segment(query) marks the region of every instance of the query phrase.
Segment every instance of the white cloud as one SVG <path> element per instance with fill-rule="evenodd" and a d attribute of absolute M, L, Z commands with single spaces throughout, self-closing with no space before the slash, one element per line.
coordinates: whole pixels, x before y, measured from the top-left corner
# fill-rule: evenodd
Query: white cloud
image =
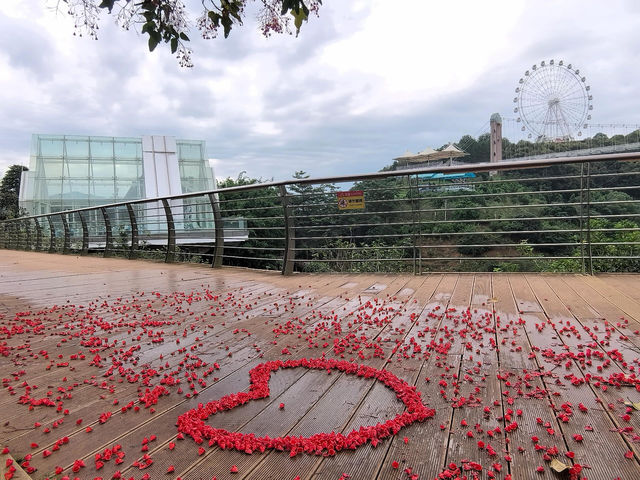
<path fill-rule="evenodd" d="M 414 109 L 473 85 L 481 74 L 490 68 L 506 49 L 507 41 L 512 32 L 508 25 L 514 25 L 522 11 L 522 1 L 483 2 L 473 1 L 447 2 L 402 2 L 402 8 L 389 8 L 389 2 L 378 0 L 373 3 L 370 14 L 359 30 L 326 46 L 320 58 L 321 63 L 334 71 L 340 79 L 356 87 L 349 107 L 354 115 L 363 114 L 375 110 L 383 110 L 389 114 L 401 115 L 408 109 Z"/>
<path fill-rule="evenodd" d="M 517 79 L 535 62 L 558 57 L 579 65 L 591 84 L 594 97 L 594 123 L 640 123 L 637 105 L 638 83 L 640 6 L 632 0 L 600 2 L 593 0 L 517 0 L 428 2 L 421 0 L 398 2 L 391 0 L 325 1 L 318 18 L 309 19 L 298 38 L 285 35 L 262 39 L 250 12 L 244 26 L 233 31 L 229 39 L 206 41 L 193 37 L 195 69 L 182 69 L 163 45 L 152 54 L 147 51 L 145 38 L 115 27 L 112 17 L 104 16 L 98 41 L 73 36 L 72 20 L 44 8 L 44 0 L 0 1 L 0 126 L 0 175 L 10 163 L 28 163 L 31 133 L 55 133 L 134 136 L 151 133 L 206 140 L 218 177 L 235 176 L 244 169 L 252 177 L 284 179 L 301 169 L 314 176 L 366 172 L 380 169 L 407 148 L 416 150 L 457 140 L 465 133 L 479 134 L 493 111 L 509 115 Z"/>

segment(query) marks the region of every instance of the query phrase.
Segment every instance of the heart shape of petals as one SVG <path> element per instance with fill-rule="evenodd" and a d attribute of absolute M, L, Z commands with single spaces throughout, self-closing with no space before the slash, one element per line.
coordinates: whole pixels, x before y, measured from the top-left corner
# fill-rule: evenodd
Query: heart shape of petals
<path fill-rule="evenodd" d="M 435 415 L 435 410 L 426 407 L 422 401 L 420 392 L 414 387 L 387 370 L 350 362 L 323 358 L 273 361 L 259 364 L 250 371 L 250 391 L 230 394 L 188 411 L 178 417 L 177 426 L 179 432 L 191 436 L 196 443 L 200 444 L 207 440 L 210 446 L 216 445 L 222 449 L 235 449 L 249 454 L 269 450 L 288 451 L 292 457 L 300 453 L 315 455 L 331 456 L 342 450 L 353 450 L 369 442 L 375 447 L 380 440 L 396 434 L 403 428 L 417 421 L 421 422 Z M 406 411 L 385 422 L 352 430 L 347 436 L 340 433 L 319 433 L 309 436 L 258 437 L 254 434 L 246 434 L 213 427 L 205 423 L 209 417 L 221 411 L 229 410 L 253 400 L 269 397 L 269 381 L 271 373 L 283 368 L 300 368 L 298 367 L 329 371 L 336 370 L 346 374 L 366 378 L 376 379 L 395 392 L 397 397 L 406 407 Z"/>

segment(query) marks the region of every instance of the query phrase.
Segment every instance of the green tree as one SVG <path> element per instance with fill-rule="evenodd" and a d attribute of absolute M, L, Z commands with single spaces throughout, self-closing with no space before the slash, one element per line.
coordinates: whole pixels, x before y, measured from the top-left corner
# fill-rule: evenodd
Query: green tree
<path fill-rule="evenodd" d="M 194 23 L 204 39 L 216 38 L 221 29 L 226 39 L 234 26 L 242 25 L 247 6 L 251 1 L 259 3 L 258 17 L 262 34 L 268 37 L 273 33 L 291 33 L 292 21 L 297 35 L 304 21 L 314 12 L 317 16 L 322 0 L 202 0 L 198 12 L 186 6 L 183 0 L 59 0 L 59 10 L 72 16 L 75 21 L 76 33 L 97 39 L 101 14 L 105 11 L 115 16 L 116 22 L 126 29 L 136 24 L 142 25 L 141 32 L 147 34 L 149 51 L 153 51 L 157 45 L 164 42 L 169 45 L 172 53 L 176 54 L 182 66 L 192 66 L 191 51 L 187 46 L 189 39 L 187 33 L 190 26 Z"/>
<path fill-rule="evenodd" d="M 222 217 L 231 219 L 241 217 L 246 221 L 249 234 L 249 240 L 236 245 L 225 245 L 225 264 L 239 266 L 267 269 L 277 269 L 281 266 L 284 232 L 284 224 L 282 218 L 282 207 L 278 189 L 272 186 L 266 186 L 253 189 L 224 192 L 219 193 Z M 253 185 L 259 186 L 262 180 L 247 177 L 243 170 L 236 179 L 228 178 L 218 183 L 218 188 L 226 188 Z"/>
<path fill-rule="evenodd" d="M 458 142 L 456 143 L 458 147 L 468 154 L 468 155 L 459 160 L 465 163 L 480 163 L 489 161 L 490 155 L 490 134 L 488 133 L 481 134 L 476 140 L 473 136 L 467 134 L 462 136 Z M 447 146 L 444 144 L 443 148 Z"/>
<path fill-rule="evenodd" d="M 317 223 L 317 216 L 333 213 L 335 205 L 335 193 L 337 189 L 334 184 L 322 184 L 315 186 L 311 184 L 297 183 L 289 186 L 288 189 L 293 196 L 292 203 L 295 207 L 295 213 L 296 217 L 306 217 L 308 222 Z M 303 180 L 310 177 L 305 171 L 296 171 L 292 177 L 297 180 Z"/>
<path fill-rule="evenodd" d="M 345 221 L 351 221 L 360 225 L 353 229 L 353 233 L 356 239 L 356 243 L 367 243 L 378 240 L 389 245 L 398 243 L 400 239 L 411 233 L 413 220 L 409 185 L 405 177 L 388 177 L 390 178 L 372 179 L 356 182 L 352 190 L 363 190 L 365 198 L 365 217 L 355 211 L 350 216 L 346 215 Z"/>
<path fill-rule="evenodd" d="M 625 139 L 626 143 L 635 143 L 640 142 L 640 130 L 634 130 L 634 131 L 626 135 Z"/>
<path fill-rule="evenodd" d="M 308 260 L 319 249 L 326 248 L 327 237 L 339 236 L 345 233 L 332 225 L 337 212 L 336 187 L 332 184 L 324 184 L 316 185 L 300 183 L 296 183 L 287 186 L 291 210 L 292 220 L 295 227 L 296 245 L 296 259 L 301 261 Z M 303 180 L 310 177 L 303 171 L 296 171 L 293 176 L 295 180 Z"/>
<path fill-rule="evenodd" d="M 11 218 L 19 217 L 19 208 L 18 201 L 22 172 L 28 170 L 28 168 L 21 165 L 13 165 L 8 168 L 0 184 L 0 220 Z"/>

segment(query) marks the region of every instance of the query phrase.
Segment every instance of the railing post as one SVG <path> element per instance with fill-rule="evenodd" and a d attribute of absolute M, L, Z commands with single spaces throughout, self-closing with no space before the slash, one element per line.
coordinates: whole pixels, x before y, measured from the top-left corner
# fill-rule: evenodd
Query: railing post
<path fill-rule="evenodd" d="M 586 233 L 587 237 L 587 241 L 589 264 L 589 274 L 593 276 L 593 260 L 592 249 L 591 236 L 590 213 L 590 163 L 587 163 L 586 191 L 586 210 L 587 231 Z"/>
<path fill-rule="evenodd" d="M 39 223 L 38 218 L 34 218 L 35 225 L 36 231 L 36 240 L 35 249 L 36 251 L 40 251 L 42 247 L 42 228 Z"/>
<path fill-rule="evenodd" d="M 580 237 L 580 251 L 581 257 L 582 273 L 585 274 L 586 273 L 585 262 L 585 252 L 584 245 L 585 247 L 584 230 L 584 204 L 585 200 L 584 189 L 584 168 L 585 164 L 581 162 L 580 167 L 580 210 L 579 215 Z"/>
<path fill-rule="evenodd" d="M 419 249 L 418 240 L 420 231 L 419 230 L 419 223 L 416 222 L 417 211 L 416 206 L 416 200 L 418 189 L 417 187 L 418 183 L 418 175 L 415 174 L 416 184 L 414 189 L 410 174 L 406 177 L 409 185 L 409 194 L 411 199 L 412 233 L 413 247 L 412 251 L 413 257 L 413 274 L 415 275 L 419 273 L 421 274 L 421 265 L 417 265 L 418 259 L 417 250 Z"/>
<path fill-rule="evenodd" d="M 19 249 L 23 249 L 22 244 L 22 240 L 21 221 L 19 220 L 14 220 L 12 223 L 14 224 L 16 243 L 16 249 L 21 250 Z"/>
<path fill-rule="evenodd" d="M 9 222 L 4 222 L 3 225 L 3 247 L 9 249 L 11 248 L 11 244 L 10 239 L 11 238 L 10 229 L 11 227 Z"/>
<path fill-rule="evenodd" d="M 224 248 L 224 223 L 222 219 L 220 205 L 219 201 L 215 194 L 211 193 L 208 195 L 212 210 L 214 219 L 215 241 L 212 263 L 212 268 L 222 268 Z"/>
<path fill-rule="evenodd" d="M 282 204 L 285 227 L 285 247 L 283 257 L 282 275 L 291 275 L 293 272 L 295 260 L 295 235 L 292 215 L 291 214 L 291 208 L 287 194 L 286 185 L 280 185 L 279 190 Z"/>
<path fill-rule="evenodd" d="M 30 218 L 29 220 L 28 218 L 24 220 L 25 226 L 25 232 L 26 248 L 24 248 L 28 251 L 32 251 L 31 241 L 30 222 Z"/>
<path fill-rule="evenodd" d="M 20 228 L 19 221 L 14 220 L 12 222 L 14 233 L 14 249 L 19 250 L 21 246 L 20 237 Z"/>
<path fill-rule="evenodd" d="M 55 251 L 55 240 L 56 234 L 55 227 L 52 220 L 52 215 L 48 215 L 46 216 L 50 229 L 50 239 L 48 253 L 54 253 Z"/>
<path fill-rule="evenodd" d="M 13 219 L 12 223 L 14 234 L 13 233 L 14 241 L 14 249 L 18 250 L 21 248 L 20 233 L 20 228 L 19 221 Z"/>
<path fill-rule="evenodd" d="M 162 199 L 162 203 L 164 210 L 166 219 L 167 227 L 167 247 L 165 259 L 165 263 L 172 263 L 175 259 L 176 242 L 175 235 L 175 226 L 171 208 L 167 199 Z"/>
<path fill-rule="evenodd" d="M 79 216 L 82 228 L 82 242 L 81 255 L 87 255 L 89 246 L 89 234 L 86 219 L 83 211 L 78 211 L 78 216 Z"/>
<path fill-rule="evenodd" d="M 7 245 L 9 249 L 15 249 L 14 230 L 13 222 L 7 222 L 6 224 L 7 240 Z"/>
<path fill-rule="evenodd" d="M 70 232 L 68 222 L 64 213 L 61 213 L 60 216 L 62 221 L 64 232 L 63 254 L 65 254 L 69 253 L 70 247 Z"/>
<path fill-rule="evenodd" d="M 19 239 L 19 229 L 16 221 L 13 221 L 12 224 L 13 236 L 12 234 L 13 239 L 13 243 L 14 249 L 19 249 L 20 244 Z"/>
<path fill-rule="evenodd" d="M 16 223 L 18 223 L 18 228 L 20 233 L 21 249 L 26 251 L 27 249 L 28 251 L 28 233 L 26 224 L 25 220 L 20 220 Z"/>
<path fill-rule="evenodd" d="M 131 244 L 128 257 L 131 259 L 135 258 L 137 253 L 138 247 L 138 234 L 137 221 L 133 207 L 131 204 L 127 203 L 126 205 L 130 222 L 131 232 Z"/>
<path fill-rule="evenodd" d="M 111 226 L 110 219 L 108 215 L 107 209 L 101 206 L 100 210 L 102 214 L 104 222 L 105 230 L 105 248 L 103 253 L 103 257 L 106 258 L 110 256 L 113 245 L 113 241 L 112 236 L 113 236 Z"/>
<path fill-rule="evenodd" d="M 10 247 L 10 235 L 9 228 L 10 230 L 10 225 L 9 223 L 5 221 L 2 225 L 2 244 L 3 248 L 9 249 Z"/>
<path fill-rule="evenodd" d="M 24 224 L 23 220 L 19 220 L 15 223 L 17 223 L 18 236 L 20 249 L 25 250 L 26 250 L 26 239 L 24 233 L 23 235 L 23 230 Z"/>

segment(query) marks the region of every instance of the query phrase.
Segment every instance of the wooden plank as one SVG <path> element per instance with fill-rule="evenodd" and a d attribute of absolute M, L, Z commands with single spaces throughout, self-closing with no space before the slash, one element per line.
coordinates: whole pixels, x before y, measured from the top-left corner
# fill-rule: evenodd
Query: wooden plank
<path fill-rule="evenodd" d="M 575 451 L 575 461 L 588 464 L 587 478 L 640 478 L 639 451 L 631 433 L 618 430 L 625 427 L 640 428 L 640 417 L 632 410 L 627 420 L 622 400 L 635 396 L 633 387 L 601 388 L 608 374 L 632 373 L 637 366 L 637 338 L 630 334 L 636 320 L 628 312 L 639 306 L 633 288 L 639 276 L 607 278 L 564 275 L 441 274 L 416 277 L 408 275 L 283 275 L 234 269 L 211 270 L 199 266 L 138 263 L 115 259 L 98 260 L 17 252 L 28 260 L 21 272 L 11 265 L 19 256 L 0 256 L 0 289 L 35 286 L 48 293 L 0 297 L 0 326 L 17 326 L 27 320 L 13 314 L 36 306 L 33 318 L 43 319 L 43 333 L 0 337 L 0 345 L 11 347 L 9 358 L 0 356 L 0 373 L 19 394 L 11 396 L 7 387 L 0 389 L 0 447 L 9 444 L 16 459 L 32 453 L 33 478 L 52 477 L 57 464 L 68 474 L 75 459 L 83 458 L 87 466 L 78 473 L 79 478 L 110 477 L 119 469 L 126 478 L 148 473 L 153 477 L 212 478 L 338 478 L 345 472 L 353 478 L 406 479 L 405 466 L 424 479 L 436 478 L 450 461 L 477 460 L 483 467 L 482 479 L 495 463 L 502 466 L 497 477 L 557 479 L 530 440 L 535 434 L 545 446 L 557 445 L 561 460 L 565 450 Z M 202 403 L 248 387 L 248 370 L 264 360 L 324 356 L 384 367 L 416 385 L 426 404 L 437 409 L 435 418 L 407 428 L 374 449 L 368 446 L 328 458 L 272 452 L 251 455 L 208 447 L 201 456 L 190 437 L 169 449 L 176 436 L 175 420 L 179 414 Z M 211 424 L 242 432 L 309 434 L 332 428 L 346 432 L 362 424 L 380 421 L 396 414 L 401 406 L 386 387 L 341 375 L 295 369 L 275 372 L 270 382 L 271 396 L 210 418 Z M 101 377 L 112 360 L 137 373 L 142 367 L 155 369 L 161 375 L 149 377 L 152 387 L 167 372 L 180 379 L 183 393 L 159 397 L 154 413 L 119 410 L 145 386 L 119 376 Z M 29 408 L 16 404 L 24 382 L 40 387 L 31 392 L 39 397 L 78 382 L 64 403 L 69 415 L 50 407 Z M 109 347 L 96 350 L 105 359 L 103 368 L 90 367 L 87 360 L 54 367 L 82 350 L 87 355 L 93 347 L 79 343 L 93 335 L 108 341 Z M 122 466 L 110 461 L 96 471 L 93 455 L 118 443 L 127 452 Z M 198 358 L 221 365 L 202 387 L 191 376 L 202 379 L 203 368 L 185 368 Z M 148 450 L 154 465 L 140 472 L 132 463 L 142 455 L 142 438 L 156 435 Z M 135 314 L 139 322 L 171 318 L 172 323 L 127 326 Z M 45 459 L 42 453 L 66 435 L 70 441 Z M 215 302 L 197 299 L 208 289 L 225 298 Z M 123 362 L 122 351 L 134 344 L 142 349 Z M 98 317 L 110 329 L 84 330 L 86 326 L 99 325 Z M 570 403 L 572 410 L 567 423 L 559 416 Z M 48 283 L 69 280 L 70 291 Z M 103 425 L 97 418 L 100 412 L 113 413 Z M 42 347 L 50 351 L 49 361 L 37 353 Z M 200 394 L 186 397 L 191 382 Z M 508 433 L 504 427 L 514 420 L 519 426 Z M 152 342 L 160 329 L 166 341 Z M 487 452 L 487 442 L 497 451 L 494 457 Z M 229 471 L 234 463 L 241 469 L 237 475 Z M 176 466 L 172 475 L 165 474 L 170 464 Z M 89 309 L 95 319 L 81 318 Z M 53 302 L 61 308 L 45 312 Z M 545 421 L 556 431 L 548 435 Z M 53 421 L 65 418 L 54 430 Z M 630 449 L 636 458 L 623 457 Z M 66 331 L 80 335 L 59 336 Z M 583 434 L 582 443 L 572 438 Z M 41 418 L 42 427 L 32 427 Z M 593 353 L 588 363 L 587 348 Z"/>
<path fill-rule="evenodd" d="M 470 304 L 474 280 L 474 275 L 468 274 L 460 274 L 451 298 L 449 300 L 449 309 L 456 309 L 456 310 L 468 308 Z"/>
<path fill-rule="evenodd" d="M 410 426 L 406 434 L 409 442 L 404 443 L 404 435 L 395 436 L 386 455 L 380 466 L 378 478 L 383 479 L 399 478 L 405 468 L 411 468 L 413 473 L 418 474 L 420 478 L 434 478 L 441 473 L 445 463 L 452 413 L 450 398 L 453 389 L 452 382 L 456 380 L 460 370 L 461 356 L 446 349 L 441 351 L 433 350 L 449 339 L 443 335 L 454 328 L 454 318 L 448 313 L 450 305 L 449 301 L 453 298 L 471 298 L 473 278 L 458 284 L 461 276 L 446 273 L 423 312 L 424 330 L 425 336 L 421 338 L 421 346 L 427 351 L 416 385 L 421 390 L 424 403 L 435 410 L 434 420 Z M 446 388 L 439 384 L 440 380 L 448 382 Z M 399 463 L 399 470 L 393 467 L 394 460 Z M 445 395 L 440 394 L 444 389 Z"/>
<path fill-rule="evenodd" d="M 357 303 L 362 303 L 363 301 L 366 303 L 368 298 L 359 296 L 360 297 L 356 300 L 357 299 L 352 300 L 352 302 Z M 317 321 L 321 322 L 322 320 L 322 318 L 321 318 Z M 184 465 L 180 468 L 186 468 Z M 226 454 L 229 452 L 223 452 Z M 215 455 L 215 453 L 212 454 Z M 347 310 L 349 310 L 348 308 Z M 176 466 L 177 468 L 177 465 Z"/>
<path fill-rule="evenodd" d="M 458 280 L 461 277 L 457 274 L 444 274 L 442 280 L 433 296 L 433 300 L 438 302 L 442 305 L 447 306 L 449 303 Z"/>
<path fill-rule="evenodd" d="M 519 311 L 523 313 L 536 312 L 542 312 L 542 308 L 539 304 L 538 300 L 533 293 L 527 281 L 527 277 L 522 274 L 510 274 L 508 276 L 512 289 Z"/>
<path fill-rule="evenodd" d="M 434 422 L 438 420 L 440 415 L 449 416 L 449 412 L 441 409 L 436 411 L 436 417 L 421 424 L 415 424 L 403 431 L 390 442 L 385 442 L 374 449 L 368 446 L 355 451 L 349 463 L 354 466 L 348 469 L 341 459 L 337 457 L 322 460 L 303 477 L 306 478 L 336 478 L 341 475 L 342 470 L 351 472 L 355 478 L 374 478 L 378 470 L 391 470 L 391 461 L 387 461 L 389 451 L 386 445 L 392 448 L 401 444 L 411 448 L 403 452 L 405 465 L 411 465 L 417 471 L 422 471 L 426 468 L 432 468 L 435 473 L 439 468 L 429 457 L 442 455 L 437 449 L 426 450 L 421 447 L 423 436 L 420 432 L 427 428 L 433 432 Z M 447 303 L 443 303 L 436 299 L 451 297 L 451 292 L 456 280 L 454 276 L 445 276 L 431 295 L 431 299 L 423 309 L 412 329 L 405 338 L 416 338 L 421 348 L 426 349 L 437 334 L 439 325 L 443 318 Z M 429 385 L 422 376 L 423 371 L 416 367 L 425 362 L 435 362 L 436 356 L 423 349 L 424 356 L 396 354 L 396 362 L 390 362 L 386 368 L 405 378 L 409 377 L 419 379 L 417 385 Z M 369 396 L 345 431 L 353 428 L 367 417 L 370 403 L 374 406 L 379 404 L 375 400 L 370 402 Z M 429 393 L 421 388 L 426 404 L 433 407 Z M 406 445 L 402 439 L 405 435 L 411 439 Z M 422 331 L 428 333 L 423 338 L 418 335 Z M 377 393 L 372 392 L 373 397 L 382 393 L 379 389 Z M 269 478 L 269 476 L 257 476 L 254 478 Z M 446 436 L 442 435 L 442 442 L 446 442 Z M 416 297 L 421 298 L 422 294 L 417 292 Z M 433 433 L 428 438 L 433 439 Z"/>
<path fill-rule="evenodd" d="M 640 323 L 637 319 L 630 317 L 621 309 L 589 284 L 584 282 L 582 277 L 563 277 L 566 288 L 573 290 L 580 300 L 597 312 L 597 316 L 593 318 L 588 316 L 582 317 L 578 316 L 582 325 L 594 330 L 600 330 L 605 331 L 609 328 L 609 338 L 607 342 L 613 343 L 618 348 L 622 350 L 638 351 L 640 347 Z"/>
<path fill-rule="evenodd" d="M 460 393 L 451 399 L 454 405 L 445 465 L 453 463 L 462 468 L 464 463 L 470 461 L 483 465 L 479 478 L 486 478 L 493 465 L 499 464 L 502 469 L 504 461 L 500 453 L 506 451 L 503 435 L 493 433 L 498 426 L 501 433 L 504 427 L 503 417 L 501 387 L 497 377 L 499 369 L 496 341 L 496 325 L 492 307 L 487 301 L 494 296 L 491 283 L 491 276 L 487 274 L 476 274 L 469 310 L 460 317 L 458 335 L 464 336 L 465 347 L 460 370 L 458 374 Z M 488 454 L 491 448 L 496 449 L 498 459 Z M 486 448 L 478 448 L 478 441 L 484 441 Z M 466 403 L 458 404 L 461 398 L 467 399 Z"/>
<path fill-rule="evenodd" d="M 594 318 L 598 316 L 598 313 L 580 298 L 575 295 L 571 295 L 563 278 L 555 275 L 550 275 L 541 277 L 555 294 L 563 304 L 560 310 L 564 309 L 571 313 L 571 315 L 580 318 Z M 546 304 L 550 304 L 549 299 Z"/>
<path fill-rule="evenodd" d="M 391 392 L 379 383 L 375 383 L 343 429 L 343 434 L 375 422 L 383 422 L 404 411 L 402 404 L 389 397 Z M 401 319 L 413 321 L 404 338 L 404 345 L 415 345 L 410 339 L 417 343 L 417 339 L 434 307 L 434 294 L 442 277 L 424 283 L 416 292 L 414 302 L 410 302 Z M 377 472 L 387 464 L 385 460 L 395 438 L 383 441 L 375 448 L 369 445 L 362 447 L 350 455 L 351 468 L 348 473 L 355 478 L 375 478 Z M 425 355 L 421 355 L 428 344 L 426 340 L 420 343 L 421 349 L 418 353 L 414 347 L 409 354 L 403 351 L 389 358 L 384 368 L 413 385 L 417 386 L 423 363 L 432 361 L 430 356 L 425 359 Z M 311 464 L 305 462 L 305 466 L 310 465 L 306 478 L 337 478 L 344 472 L 344 466 L 339 458 L 326 458 Z M 399 436 L 417 439 L 412 433 L 417 424 L 400 431 Z M 433 418 L 424 422 L 434 427 Z M 419 469 L 421 461 L 413 464 L 413 468 Z M 257 475 L 253 478 L 268 478 L 268 476 Z"/>
<path fill-rule="evenodd" d="M 623 277 L 626 281 L 616 276 L 601 277 L 585 276 L 581 280 L 596 290 L 606 299 L 623 311 L 626 316 L 640 322 L 640 297 L 637 293 L 640 288 L 640 280 L 636 277 Z"/>
<path fill-rule="evenodd" d="M 599 279 L 609 288 L 618 290 L 621 293 L 638 303 L 640 303 L 640 292 L 638 287 L 639 279 L 637 274 L 600 274 L 596 276 L 588 276 L 588 279 L 593 280 Z"/>
<path fill-rule="evenodd" d="M 535 369 L 537 365 L 530 357 L 530 346 L 526 334 L 522 326 L 522 320 L 508 276 L 503 274 L 494 274 L 492 277 L 493 307 L 495 314 L 499 360 L 501 368 Z"/>
<path fill-rule="evenodd" d="M 362 403 L 364 397 L 372 386 L 339 374 L 336 383 L 331 385 L 329 389 L 316 399 L 314 404 L 309 413 L 297 422 L 279 422 L 282 429 L 282 434 L 297 435 L 308 435 L 322 431 L 343 428 L 345 423 L 352 414 L 353 407 Z M 229 472 L 231 465 L 235 465 L 243 472 L 247 473 L 258 469 L 262 471 L 269 471 L 271 462 L 282 463 L 282 454 L 277 452 L 269 453 L 262 458 L 256 457 L 251 457 L 235 452 L 223 452 L 215 449 L 207 455 L 202 461 L 185 471 L 183 475 L 201 476 L 214 465 L 219 466 L 224 465 L 220 470 L 219 478 L 234 477 Z M 315 461 L 312 457 L 303 456 L 294 459 L 287 463 L 287 468 L 299 471 L 302 463 L 307 463 Z M 266 433 L 261 428 L 274 428 L 271 421 L 264 425 L 252 419 L 247 426 L 260 435 Z M 401 321 L 400 316 L 393 318 L 393 323 L 383 325 L 378 329 L 378 334 Z M 367 363 L 374 366 L 378 366 L 385 362 L 385 358 L 368 358 Z M 280 465 L 278 472 L 282 473 Z"/>
<path fill-rule="evenodd" d="M 255 365 L 257 355 L 254 351 L 253 363 L 250 363 L 251 357 L 246 354 L 252 349 L 246 345 L 247 352 L 243 355 L 236 355 L 235 365 L 243 365 L 240 373 L 234 370 L 230 379 L 225 376 L 226 382 L 216 383 L 210 388 L 202 390 L 197 398 L 181 402 L 181 404 L 165 407 L 163 413 L 150 424 L 145 423 L 124 436 L 118 437 L 119 432 L 123 432 L 123 428 L 112 420 L 101 428 L 100 438 L 107 443 L 101 445 L 98 451 L 115 442 L 130 446 L 140 442 L 141 438 L 145 435 L 149 435 L 148 431 L 154 431 L 160 443 L 165 439 L 164 446 L 175 435 L 174 420 L 166 421 L 166 415 L 178 415 L 176 409 L 180 407 L 186 410 L 195 407 L 198 402 L 205 402 L 221 396 L 219 388 L 224 387 L 231 391 L 242 390 L 247 381 L 249 368 Z M 273 346 L 269 352 L 264 352 L 274 358 L 279 355 L 281 346 Z M 230 387 L 229 381 L 236 382 L 235 387 Z M 63 461 L 65 456 L 55 459 L 59 462 Z M 131 458 L 124 465 L 128 465 L 135 459 Z M 115 469 L 114 464 L 104 467 Z M 90 460 L 95 452 L 93 452 L 86 460 Z M 322 318 L 318 318 L 316 322 L 322 322 Z M 220 364 L 228 366 L 228 361 Z M 65 461 L 69 464 L 71 457 Z M 358 301 L 352 301 L 353 305 Z M 223 367 L 221 378 L 224 373 Z M 123 417 L 122 421 L 127 422 Z M 112 440 L 108 440 L 111 436 Z"/>
<path fill-rule="evenodd" d="M 558 400 L 575 406 L 582 402 L 588 409 L 590 425 L 598 435 L 598 443 L 591 449 L 583 442 L 568 443 L 573 434 L 584 434 L 582 428 L 570 421 L 561 425 L 565 440 L 576 453 L 575 461 L 579 463 L 589 463 L 592 467 L 591 476 L 598 478 L 607 478 L 612 475 L 609 465 L 612 459 L 619 459 L 617 465 L 619 475 L 624 478 L 640 478 L 640 466 L 636 460 L 625 462 L 624 452 L 635 449 L 623 434 L 617 433 L 616 429 L 621 428 L 618 419 L 601 406 L 611 403 L 611 391 L 597 390 L 587 382 L 576 385 L 569 384 L 563 389 L 557 389 L 552 393 Z M 559 354 L 572 348 L 578 350 L 583 341 L 577 337 L 573 316 L 553 290 L 540 275 L 529 279 L 531 285 L 546 313 L 548 320 L 541 329 L 531 328 L 528 333 L 536 336 L 532 343 L 543 349 L 549 349 Z M 564 370 L 563 375 L 572 374 L 583 381 L 586 373 L 597 372 L 596 366 L 569 361 L 563 362 Z M 561 387 L 566 385 L 559 378 L 555 382 Z M 557 292 L 565 297 L 571 296 L 569 292 Z M 541 333 L 546 329 L 551 329 L 552 335 Z M 568 303 L 575 305 L 575 298 Z"/>
<path fill-rule="evenodd" d="M 616 336 L 615 323 L 609 321 L 605 318 L 594 318 L 589 315 L 589 308 L 582 311 L 576 310 L 576 324 L 565 324 L 561 329 L 557 329 L 564 343 L 571 348 L 571 351 L 584 353 L 586 349 L 582 338 L 587 338 L 591 341 L 588 346 L 596 353 L 601 353 L 601 358 L 596 357 L 587 361 L 582 358 L 577 362 L 582 372 L 591 375 L 595 378 L 605 382 L 609 374 L 635 376 L 635 365 L 638 360 L 638 351 L 634 345 Z M 640 419 L 632 415 L 628 421 L 621 421 L 617 418 L 622 417 L 626 408 L 623 404 L 618 406 L 620 393 L 608 389 L 600 391 L 596 389 L 594 391 L 605 404 L 614 405 L 608 409 L 614 413 L 617 407 L 620 413 L 612 418 L 618 429 L 630 425 L 634 428 L 640 428 Z M 564 287 L 555 289 L 559 298 L 563 301 L 572 305 L 582 302 L 586 303 L 570 286 L 565 283 Z M 638 395 L 634 388 L 626 387 L 627 395 Z M 596 383 L 595 379 L 591 384 L 593 389 Z M 556 283 L 557 287 L 563 286 Z"/>

